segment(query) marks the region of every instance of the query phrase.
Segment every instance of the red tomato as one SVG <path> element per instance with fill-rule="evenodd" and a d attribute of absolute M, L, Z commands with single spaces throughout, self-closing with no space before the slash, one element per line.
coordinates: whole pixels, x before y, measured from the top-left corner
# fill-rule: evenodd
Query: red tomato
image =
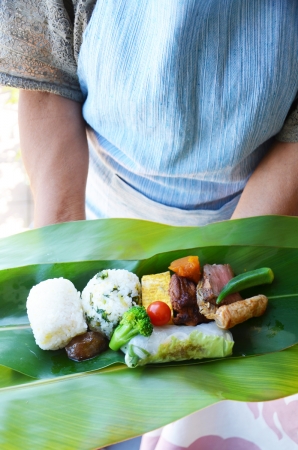
<path fill-rule="evenodd" d="M 165 325 L 170 321 L 171 317 L 171 310 L 169 306 L 164 302 L 160 301 L 156 301 L 152 303 L 147 307 L 147 313 L 153 326 L 161 326 Z"/>

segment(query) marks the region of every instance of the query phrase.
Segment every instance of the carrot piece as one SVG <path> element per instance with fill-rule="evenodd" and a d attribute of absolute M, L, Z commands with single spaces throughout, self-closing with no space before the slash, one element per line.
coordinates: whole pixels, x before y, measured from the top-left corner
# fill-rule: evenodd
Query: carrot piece
<path fill-rule="evenodd" d="M 176 260 L 170 263 L 169 269 L 176 273 L 178 275 L 189 279 L 193 281 L 197 284 L 199 280 L 201 275 L 200 268 L 200 264 L 198 256 L 188 256 Z"/>

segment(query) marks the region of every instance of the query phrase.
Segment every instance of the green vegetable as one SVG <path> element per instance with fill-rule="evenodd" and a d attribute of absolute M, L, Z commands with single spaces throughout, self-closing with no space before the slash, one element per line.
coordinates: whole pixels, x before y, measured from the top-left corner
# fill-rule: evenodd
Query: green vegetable
<path fill-rule="evenodd" d="M 126 344 L 135 336 L 139 334 L 147 337 L 151 335 L 153 330 L 153 327 L 150 320 L 145 308 L 142 306 L 133 306 L 127 311 L 123 314 L 122 319 L 119 324 L 114 331 L 109 346 L 111 349 L 116 351 Z"/>
<path fill-rule="evenodd" d="M 263 284 L 269 284 L 273 282 L 274 276 L 273 271 L 269 268 L 262 268 L 250 271 L 249 271 L 239 275 L 233 278 L 224 286 L 217 299 L 215 304 L 220 304 L 223 299 L 230 294 L 240 291 L 244 289 Z"/>

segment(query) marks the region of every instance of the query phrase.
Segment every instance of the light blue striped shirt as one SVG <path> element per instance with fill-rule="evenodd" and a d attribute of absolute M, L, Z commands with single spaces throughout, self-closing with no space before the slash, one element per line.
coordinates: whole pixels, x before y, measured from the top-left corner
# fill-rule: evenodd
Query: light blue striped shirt
<path fill-rule="evenodd" d="M 92 16 L 84 35 L 79 57 L 78 70 L 79 80 L 85 99 L 83 114 L 90 128 L 90 171 L 88 183 L 88 209 L 90 217 L 138 217 L 168 223 L 198 225 L 229 218 L 247 181 L 271 143 L 271 138 L 279 132 L 298 90 L 298 1 L 291 0 L 98 0 Z"/>

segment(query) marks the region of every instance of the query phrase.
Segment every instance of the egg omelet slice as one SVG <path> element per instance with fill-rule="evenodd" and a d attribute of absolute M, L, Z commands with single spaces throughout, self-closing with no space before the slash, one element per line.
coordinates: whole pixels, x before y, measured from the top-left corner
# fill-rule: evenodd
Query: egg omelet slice
<path fill-rule="evenodd" d="M 146 309 L 152 303 L 156 301 L 161 301 L 166 303 L 170 307 L 171 313 L 172 318 L 173 316 L 173 311 L 170 298 L 169 292 L 170 277 L 171 279 L 170 271 L 165 272 L 157 274 L 149 275 L 144 275 L 141 280 L 142 290 L 142 304 Z M 172 323 L 172 319 L 171 321 L 168 323 Z"/>

